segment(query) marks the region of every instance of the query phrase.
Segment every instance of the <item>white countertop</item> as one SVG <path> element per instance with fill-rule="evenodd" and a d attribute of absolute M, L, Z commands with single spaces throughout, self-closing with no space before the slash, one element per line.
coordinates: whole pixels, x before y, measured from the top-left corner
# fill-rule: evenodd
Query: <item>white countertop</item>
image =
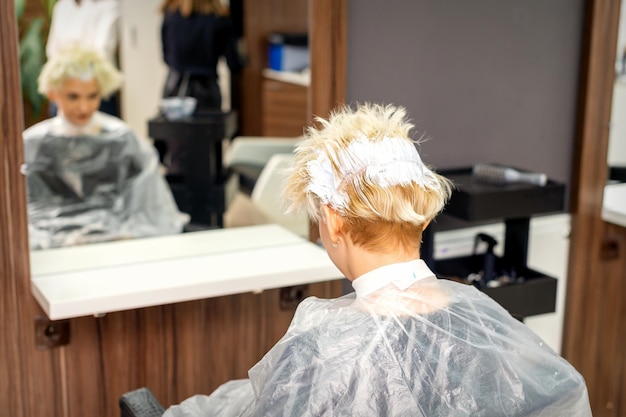
<path fill-rule="evenodd" d="M 298 72 L 282 71 L 278 71 L 266 68 L 262 72 L 263 76 L 266 78 L 275 80 L 294 84 L 308 87 L 310 84 L 310 71 Z"/>
<path fill-rule="evenodd" d="M 605 186 L 604 192 L 602 214 L 602 218 L 604 221 L 619 225 L 620 226 L 626 227 L 626 183 L 618 183 L 616 184 L 610 184 Z"/>
<path fill-rule="evenodd" d="M 103 243 L 31 252 L 32 292 L 51 320 L 63 319 L 221 296 L 337 279 L 341 279 L 342 275 L 329 258 L 324 249 L 278 225 L 263 225 L 246 227 L 205 231 L 169 236 Z"/>

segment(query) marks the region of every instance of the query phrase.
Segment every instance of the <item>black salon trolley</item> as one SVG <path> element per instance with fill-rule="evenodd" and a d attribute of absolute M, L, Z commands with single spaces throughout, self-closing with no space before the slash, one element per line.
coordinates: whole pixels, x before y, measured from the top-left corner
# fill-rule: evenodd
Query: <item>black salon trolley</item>
<path fill-rule="evenodd" d="M 527 261 L 530 218 L 537 215 L 562 212 L 564 208 L 565 194 L 565 185 L 549 180 L 544 187 L 519 183 L 496 185 L 482 183 L 472 178 L 471 167 L 441 171 L 440 173 L 454 182 L 455 187 L 449 202 L 436 222 L 432 222 L 424 233 L 422 247 L 422 257 L 438 277 L 465 281 L 468 275 L 476 273 L 482 268 L 484 255 L 478 254 L 448 259 L 438 260 L 434 259 L 434 235 L 446 221 L 446 217 L 457 226 L 468 227 L 495 221 L 503 221 L 505 226 L 504 255 L 495 259 L 496 270 L 514 271 L 518 279 L 512 283 L 492 288 L 483 285 L 479 288 L 493 298 L 509 311 L 512 315 L 521 319 L 531 316 L 555 311 L 556 301 L 557 279 L 527 267 Z"/>

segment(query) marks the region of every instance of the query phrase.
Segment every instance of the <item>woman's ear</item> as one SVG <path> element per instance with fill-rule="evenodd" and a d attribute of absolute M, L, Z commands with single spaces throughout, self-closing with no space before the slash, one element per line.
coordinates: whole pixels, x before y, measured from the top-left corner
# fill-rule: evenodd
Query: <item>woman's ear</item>
<path fill-rule="evenodd" d="M 343 218 L 332 208 L 328 205 L 321 205 L 321 226 L 326 228 L 328 235 L 334 243 L 336 241 L 343 235 Z"/>
<path fill-rule="evenodd" d="M 54 91 L 52 90 L 50 90 L 46 95 L 47 97 L 50 102 L 56 102 L 56 95 Z"/>

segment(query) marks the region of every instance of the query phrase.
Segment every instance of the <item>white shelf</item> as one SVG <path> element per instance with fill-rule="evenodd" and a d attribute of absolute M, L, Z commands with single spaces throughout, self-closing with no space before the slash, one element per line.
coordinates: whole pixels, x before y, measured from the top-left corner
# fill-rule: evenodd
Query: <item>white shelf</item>
<path fill-rule="evenodd" d="M 263 76 L 266 78 L 275 80 L 294 84 L 308 87 L 310 84 L 310 71 L 297 72 L 285 71 L 278 71 L 267 68 L 262 71 Z"/>
<path fill-rule="evenodd" d="M 610 184 L 605 186 L 603 199 L 602 218 L 604 221 L 619 225 L 620 226 L 626 227 L 626 183 L 620 183 L 616 184 Z"/>
<path fill-rule="evenodd" d="M 277 225 L 264 225 L 227 229 L 223 229 L 169 236 L 37 251 L 31 252 L 32 292 L 51 320 L 63 319 L 221 296 L 337 279 L 343 276 L 330 260 L 324 249 Z"/>

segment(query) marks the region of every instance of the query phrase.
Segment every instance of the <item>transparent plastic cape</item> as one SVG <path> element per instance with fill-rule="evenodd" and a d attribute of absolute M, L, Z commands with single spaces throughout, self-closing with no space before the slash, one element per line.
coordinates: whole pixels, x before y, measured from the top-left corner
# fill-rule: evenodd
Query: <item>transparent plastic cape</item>
<path fill-rule="evenodd" d="M 119 119 L 97 113 L 99 132 L 95 134 L 59 134 L 59 118 L 46 120 L 24 131 L 25 162 L 23 171 L 27 179 L 29 229 L 29 240 L 31 249 L 43 249 L 103 241 L 144 237 L 180 233 L 190 217 L 179 211 L 168 186 L 158 170 L 158 159 L 156 152 L 148 141 L 140 139 Z"/>
<path fill-rule="evenodd" d="M 510 316 L 499 304 L 473 287 L 429 276 L 402 290 L 391 283 L 363 298 L 353 293 L 337 299 L 325 300 L 310 297 L 301 303 L 286 334 L 249 372 L 249 379 L 228 382 L 209 395 L 197 395 L 169 408 L 164 416 L 425 416 L 490 416 L 579 417 L 591 415 L 585 382 L 579 373 L 521 322 Z"/>

